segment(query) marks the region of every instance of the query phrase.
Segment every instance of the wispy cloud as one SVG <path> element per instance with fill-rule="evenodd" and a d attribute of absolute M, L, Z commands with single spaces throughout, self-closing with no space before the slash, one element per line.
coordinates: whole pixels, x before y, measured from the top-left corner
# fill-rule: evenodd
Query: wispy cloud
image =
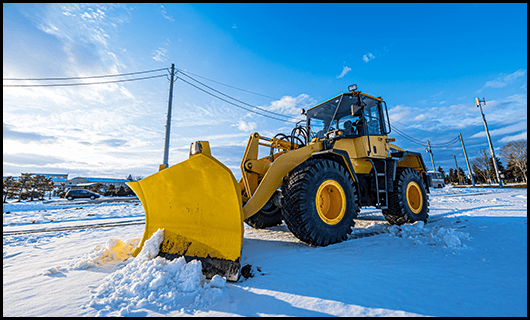
<path fill-rule="evenodd" d="M 155 51 L 155 55 L 152 57 L 155 61 L 162 62 L 166 61 L 165 57 L 167 52 L 167 49 L 160 47 L 156 50 Z"/>
<path fill-rule="evenodd" d="M 339 78 L 343 78 L 348 72 L 352 70 L 352 69 L 346 66 L 344 66 L 343 69 L 342 73 L 338 76 L 336 77 Z"/>
<path fill-rule="evenodd" d="M 35 165 L 42 166 L 50 164 L 54 164 L 63 163 L 65 160 L 52 156 L 45 156 L 41 154 L 21 153 L 14 154 L 3 154 L 3 163 L 18 164 Z"/>
<path fill-rule="evenodd" d="M 308 95 L 306 94 L 301 94 L 296 97 L 288 96 L 283 97 L 279 100 L 273 101 L 270 105 L 265 107 L 267 110 L 288 115 L 300 115 L 301 108 L 306 109 L 316 104 L 317 101 Z"/>
<path fill-rule="evenodd" d="M 363 61 L 368 62 L 374 59 L 375 59 L 375 57 L 372 53 L 368 53 L 368 54 L 363 55 Z"/>
<path fill-rule="evenodd" d="M 109 147 L 118 147 L 123 146 L 127 144 L 127 140 L 123 139 L 106 139 L 100 141 L 100 144 L 102 144 Z"/>
<path fill-rule="evenodd" d="M 483 87 L 476 92 L 479 93 L 485 89 L 488 88 L 502 88 L 512 84 L 517 79 L 526 75 L 527 71 L 527 69 L 520 69 L 508 75 L 501 75 L 497 77 L 497 78 L 493 80 L 487 81 Z M 523 86 L 525 85 L 527 84 L 523 84 Z"/>
<path fill-rule="evenodd" d="M 113 41 L 117 36 L 117 27 L 127 21 L 130 13 L 124 5 L 104 4 L 48 4 L 42 14 L 38 16 L 36 24 L 37 28 L 46 33 L 55 37 L 62 45 L 53 44 L 57 50 L 62 50 L 66 56 L 65 63 L 55 65 L 56 75 L 81 76 L 87 76 L 98 74 L 118 73 L 127 68 L 115 53 L 123 50 L 123 48 L 118 49 Z M 39 55 L 34 55 L 34 59 L 39 59 Z"/>
<path fill-rule="evenodd" d="M 167 12 L 164 6 L 162 4 L 161 7 L 162 16 L 166 19 L 173 22 L 174 21 L 176 20 L 171 16 L 172 15 L 167 14 Z"/>
<path fill-rule="evenodd" d="M 26 132 L 14 130 L 13 126 L 3 123 L 3 139 L 7 139 L 19 141 L 24 142 L 51 142 L 57 139 L 52 136 L 43 135 L 39 133 L 33 132 Z"/>
<path fill-rule="evenodd" d="M 500 141 L 499 139 L 500 142 L 507 143 L 513 141 L 524 139 L 527 139 L 527 131 L 525 131 L 521 133 L 516 135 L 508 136 L 503 137 Z"/>
<path fill-rule="evenodd" d="M 239 121 L 237 125 L 231 125 L 236 127 L 240 130 L 246 132 L 252 131 L 256 129 L 257 127 L 257 126 L 256 122 L 251 122 Z"/>
<path fill-rule="evenodd" d="M 508 134 L 512 134 L 518 132 L 525 131 L 522 133 L 526 134 L 527 128 L 527 122 L 526 121 L 523 121 L 510 125 L 505 126 L 501 128 L 489 131 L 491 136 L 500 136 Z M 471 136 L 471 138 L 475 138 L 486 137 L 486 132 L 482 130 L 482 131 L 479 132 Z M 505 139 L 509 137 L 507 137 L 502 138 Z"/>

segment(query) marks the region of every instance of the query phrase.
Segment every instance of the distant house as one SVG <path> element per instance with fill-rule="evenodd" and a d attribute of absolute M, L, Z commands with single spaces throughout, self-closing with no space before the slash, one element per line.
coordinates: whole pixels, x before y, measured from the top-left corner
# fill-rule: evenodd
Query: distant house
<path fill-rule="evenodd" d="M 75 177 L 65 182 L 65 187 L 69 187 L 73 189 L 79 188 L 83 188 L 98 184 L 102 184 L 107 186 L 114 185 L 115 188 L 119 188 L 121 186 L 126 186 L 125 183 L 130 181 L 126 179 L 100 178 L 82 177 Z"/>

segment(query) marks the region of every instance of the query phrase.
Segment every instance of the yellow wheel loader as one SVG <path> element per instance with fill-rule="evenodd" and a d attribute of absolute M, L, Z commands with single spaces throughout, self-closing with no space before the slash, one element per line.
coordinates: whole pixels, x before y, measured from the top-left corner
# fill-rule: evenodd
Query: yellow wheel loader
<path fill-rule="evenodd" d="M 354 227 L 354 221 L 361 207 L 373 206 L 380 209 L 388 222 L 397 225 L 428 220 L 428 197 L 430 182 L 421 154 L 404 150 L 391 143 L 396 139 L 389 139 L 390 126 L 386 104 L 382 99 L 357 91 L 355 84 L 350 90 L 302 112 L 306 119 L 299 121 L 289 135 L 281 134 L 268 138 L 255 133 L 250 136 L 240 166 L 242 177 L 238 182 L 230 170 L 211 155 L 208 141 L 197 141 L 191 144 L 189 159 L 138 181 L 128 183 L 142 202 L 146 217 L 144 236 L 134 254 L 138 254 L 147 239 L 161 227 L 165 230 L 159 254 L 169 259 L 184 256 L 186 260 L 197 259 L 202 262 L 203 272 L 209 279 L 217 274 L 236 282 L 240 275 L 244 229 L 243 222 L 255 228 L 267 228 L 285 222 L 288 228 L 298 239 L 312 246 L 325 246 L 346 240 Z M 257 156 L 260 149 L 266 152 L 265 156 Z"/>

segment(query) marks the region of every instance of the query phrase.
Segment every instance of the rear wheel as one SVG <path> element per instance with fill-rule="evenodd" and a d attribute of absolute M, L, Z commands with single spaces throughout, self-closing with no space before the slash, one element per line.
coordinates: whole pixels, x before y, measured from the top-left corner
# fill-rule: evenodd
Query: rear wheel
<path fill-rule="evenodd" d="M 290 231 L 299 239 L 309 244 L 317 246 L 325 246 L 346 240 L 354 225 L 353 219 L 357 216 L 358 209 L 356 191 L 350 174 L 338 163 L 327 159 L 314 159 L 305 162 L 290 172 L 282 187 L 282 212 L 286 223 Z"/>
<path fill-rule="evenodd" d="M 261 210 L 252 216 L 244 220 L 245 223 L 252 227 L 257 229 L 261 229 L 276 226 L 281 224 L 283 220 L 283 216 L 280 207 L 276 206 L 270 200 Z"/>
<path fill-rule="evenodd" d="M 389 198 L 388 209 L 384 209 L 382 212 L 386 220 L 391 224 L 401 225 L 405 223 L 412 223 L 418 221 L 427 221 L 429 208 L 428 207 L 428 198 L 424 184 L 418 172 L 411 168 L 398 168 L 396 175 L 398 178 L 394 187 L 394 192 L 389 193 Z"/>

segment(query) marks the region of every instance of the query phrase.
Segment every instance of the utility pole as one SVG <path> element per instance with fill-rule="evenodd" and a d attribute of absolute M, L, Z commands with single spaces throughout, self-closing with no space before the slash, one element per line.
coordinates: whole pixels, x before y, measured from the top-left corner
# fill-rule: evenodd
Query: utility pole
<path fill-rule="evenodd" d="M 433 171 L 436 171 L 436 168 L 434 163 L 433 156 L 430 144 L 430 142 L 431 141 L 427 140 L 428 144 L 428 147 L 423 149 L 426 149 L 426 152 L 430 153 L 430 156 L 433 168 Z"/>
<path fill-rule="evenodd" d="M 486 120 L 482 110 L 482 102 L 485 106 L 485 98 L 483 97 L 482 101 L 477 97 L 475 98 L 476 106 L 480 108 L 481 113 L 487 135 L 489 145 L 494 166 L 496 172 L 496 176 L 499 184 L 499 187 L 503 188 L 503 184 L 502 181 L 500 177 L 500 173 L 498 167 L 495 155 L 490 136 Z"/>
<path fill-rule="evenodd" d="M 171 123 L 172 101 L 173 92 L 174 72 L 174 64 L 172 64 L 171 67 L 169 95 L 168 104 L 168 108 L 166 128 L 165 140 L 163 160 L 163 164 L 159 166 L 159 171 L 160 171 L 168 167 L 168 158 L 169 150 L 170 132 Z"/>
<path fill-rule="evenodd" d="M 466 161 L 467 167 L 471 177 L 471 181 L 474 188 L 475 187 L 475 183 L 473 175 L 473 173 L 470 166 L 467 154 L 464 144 L 463 139 L 461 133 L 459 133 L 459 135 L 461 142 L 464 154 Z"/>
<path fill-rule="evenodd" d="M 454 157 L 455 164 L 456 170 L 457 175 L 459 183 L 460 185 L 460 176 L 457 163 L 456 156 L 454 155 L 450 155 Z"/>

